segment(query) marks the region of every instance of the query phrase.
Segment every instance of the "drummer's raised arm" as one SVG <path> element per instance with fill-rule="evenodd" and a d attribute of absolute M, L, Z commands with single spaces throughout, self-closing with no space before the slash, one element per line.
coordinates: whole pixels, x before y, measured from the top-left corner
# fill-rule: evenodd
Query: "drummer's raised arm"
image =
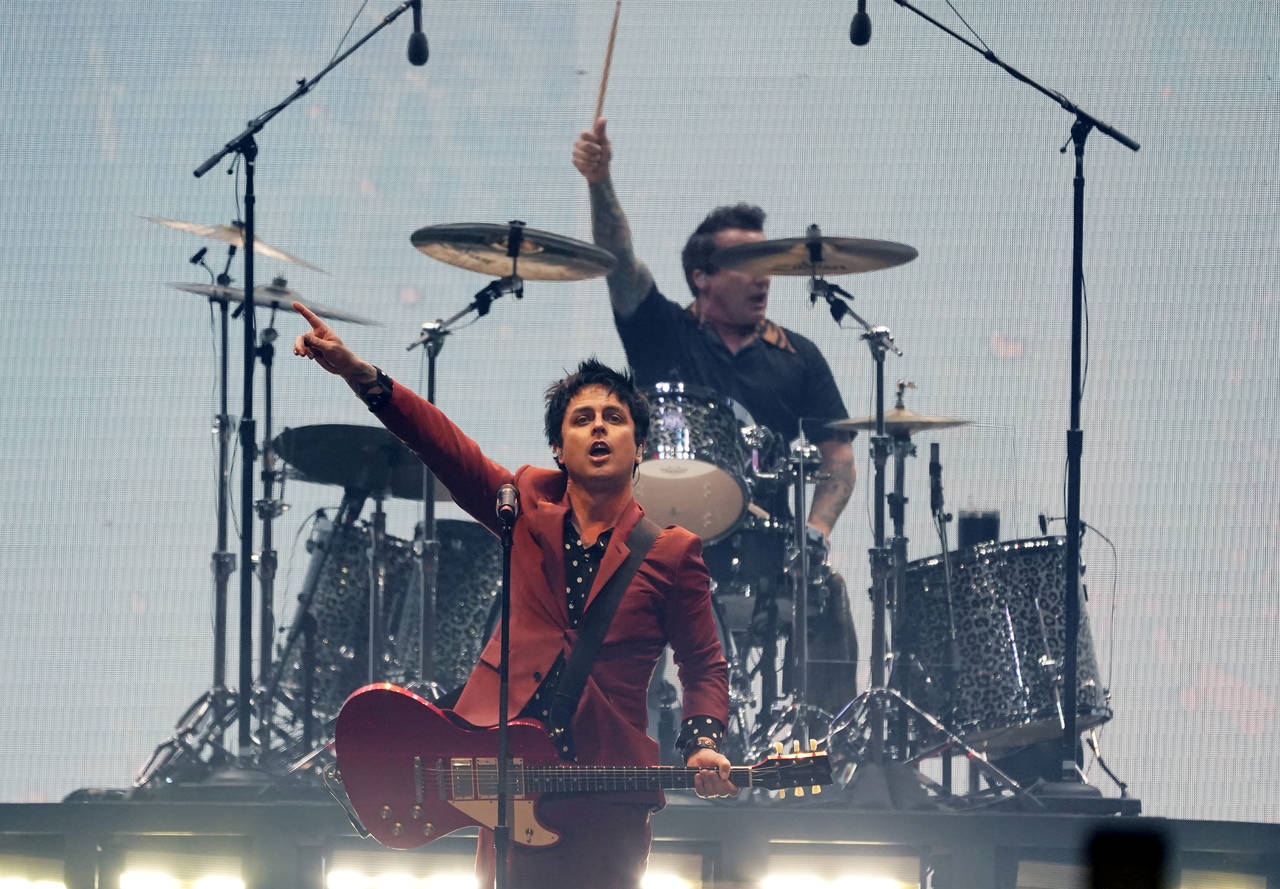
<path fill-rule="evenodd" d="M 606 133 L 606 119 L 602 117 L 596 120 L 593 128 L 582 132 L 574 144 L 573 163 L 588 182 L 591 205 L 593 239 L 596 245 L 608 250 L 618 262 L 606 279 L 613 309 L 620 317 L 627 318 L 635 312 L 648 294 L 653 284 L 652 273 L 635 255 L 629 225 L 621 208 L 611 179 L 610 168 L 612 153 L 611 143 Z"/>

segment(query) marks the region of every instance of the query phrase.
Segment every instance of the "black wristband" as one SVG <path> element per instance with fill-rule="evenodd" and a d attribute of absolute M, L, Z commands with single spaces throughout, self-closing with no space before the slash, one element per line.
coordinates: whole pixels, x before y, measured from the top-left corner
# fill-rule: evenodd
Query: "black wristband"
<path fill-rule="evenodd" d="M 390 378 L 379 368 L 375 366 L 376 376 L 374 381 L 368 383 L 358 384 L 357 394 L 371 411 L 375 411 L 387 405 L 391 398 L 394 384 Z"/>

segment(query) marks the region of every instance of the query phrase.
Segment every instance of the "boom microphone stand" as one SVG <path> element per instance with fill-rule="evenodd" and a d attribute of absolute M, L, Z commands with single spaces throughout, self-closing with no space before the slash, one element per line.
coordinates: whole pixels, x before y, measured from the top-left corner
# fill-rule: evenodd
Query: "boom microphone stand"
<path fill-rule="evenodd" d="M 1077 723 L 1078 640 L 1080 616 L 1079 560 L 1081 461 L 1083 438 L 1080 422 L 1082 349 L 1083 281 L 1084 147 L 1089 134 L 1094 128 L 1135 152 L 1139 150 L 1139 144 L 1111 126 L 1081 109 L 1060 93 L 1042 86 L 999 58 L 988 47 L 980 47 L 904 0 L 893 0 L 980 54 L 1018 80 L 1032 87 L 1055 102 L 1075 118 L 1067 144 L 1075 144 L 1075 175 L 1073 185 L 1073 232 L 1070 423 L 1067 435 L 1067 525 L 1066 529 L 1064 621 L 1066 628 L 1063 686 L 1063 729 L 1061 753 L 1062 779 L 1060 789 L 1077 793 L 1083 786 L 1076 760 Z"/>
<path fill-rule="evenodd" d="M 254 137 L 279 113 L 311 90 L 318 81 L 409 8 L 420 14 L 420 0 L 406 0 L 344 53 L 337 56 L 311 80 L 303 79 L 286 99 L 249 122 L 246 128 L 193 171 L 196 178 L 203 176 L 229 154 L 237 154 L 244 160 L 245 178 L 243 246 L 244 320 L 243 404 L 240 428 L 240 443 L 242 451 L 241 496 L 241 540 L 240 567 L 238 742 L 240 765 L 246 765 L 252 743 L 251 722 L 253 585 L 250 567 L 253 563 L 253 464 L 257 458 L 253 412 L 255 349 L 254 269 L 255 209 L 256 199 L 254 176 L 258 147 Z"/>

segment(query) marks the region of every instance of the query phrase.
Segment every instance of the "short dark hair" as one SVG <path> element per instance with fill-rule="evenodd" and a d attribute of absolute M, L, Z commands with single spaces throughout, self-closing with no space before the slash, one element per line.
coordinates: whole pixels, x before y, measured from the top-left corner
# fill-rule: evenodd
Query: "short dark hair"
<path fill-rule="evenodd" d="M 689 238 L 682 252 L 682 262 L 687 283 L 694 296 L 699 294 L 693 280 L 693 271 L 700 270 L 712 275 L 719 269 L 711 263 L 710 258 L 716 249 L 715 234 L 727 229 L 740 229 L 748 231 L 762 231 L 766 213 L 760 206 L 742 203 L 717 207 L 708 214 Z"/>
<path fill-rule="evenodd" d="M 555 447 L 563 446 L 562 425 L 569 403 L 582 389 L 592 385 L 602 386 L 628 408 L 635 427 L 635 437 L 637 445 L 647 439 L 650 425 L 650 410 L 648 401 L 638 389 L 631 374 L 627 371 L 616 371 L 601 362 L 593 356 L 581 362 L 577 369 L 549 387 L 545 395 L 545 433 L 549 444 Z"/>

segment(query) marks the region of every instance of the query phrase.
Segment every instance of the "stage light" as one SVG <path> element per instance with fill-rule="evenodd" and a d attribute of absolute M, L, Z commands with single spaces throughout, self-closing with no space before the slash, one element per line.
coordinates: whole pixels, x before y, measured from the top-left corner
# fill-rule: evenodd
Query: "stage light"
<path fill-rule="evenodd" d="M 155 871 L 128 871 L 120 874 L 119 889 L 181 889 L 178 880 L 168 874 Z"/>
<path fill-rule="evenodd" d="M 245 884 L 243 880 L 235 877 L 211 875 L 199 878 L 192 885 L 192 889 L 245 889 Z"/>
<path fill-rule="evenodd" d="M 678 875 L 666 872 L 647 871 L 641 881 L 641 889 L 694 889 L 694 884 L 688 880 Z"/>
<path fill-rule="evenodd" d="M 781 872 L 767 875 L 759 882 L 760 889 L 826 889 L 827 881 L 813 874 L 805 874 L 793 872 Z"/>
<path fill-rule="evenodd" d="M 474 873 L 469 872 L 447 873 L 438 874 L 425 878 L 422 882 L 422 889 L 478 889 L 478 882 Z"/>
<path fill-rule="evenodd" d="M 326 880 L 326 889 L 366 889 L 369 881 L 363 874 L 350 870 L 333 870 L 328 873 Z"/>

